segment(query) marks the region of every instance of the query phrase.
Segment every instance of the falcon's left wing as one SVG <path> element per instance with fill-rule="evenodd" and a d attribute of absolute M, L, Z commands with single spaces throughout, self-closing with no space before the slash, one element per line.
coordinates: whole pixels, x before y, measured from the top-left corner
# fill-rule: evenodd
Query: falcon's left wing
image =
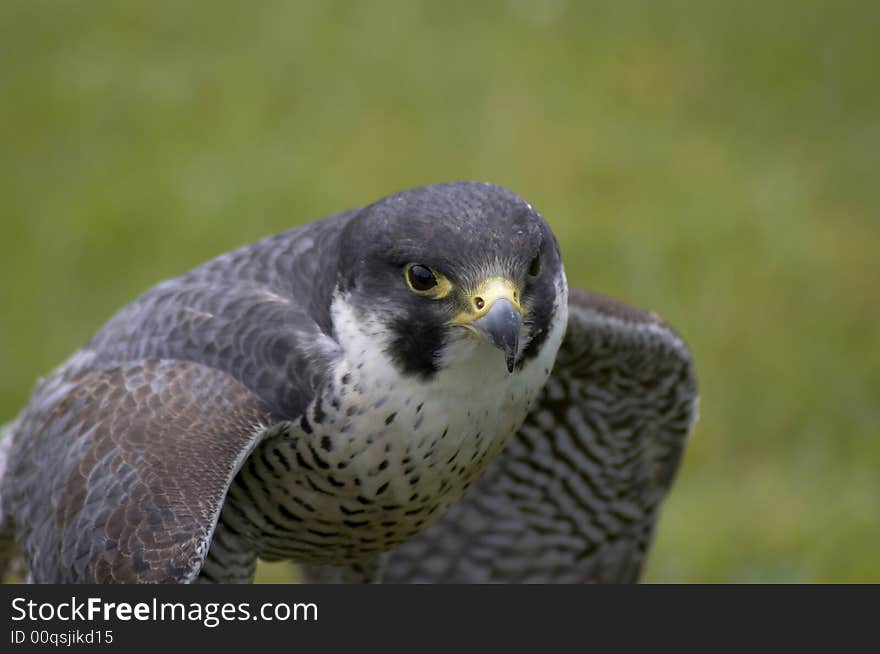
<path fill-rule="evenodd" d="M 697 411 L 697 390 L 692 358 L 684 342 L 657 316 L 592 293 L 571 290 L 568 330 L 547 386 L 523 426 L 491 465 L 482 479 L 437 524 L 387 555 L 384 582 L 637 582 L 661 505 L 670 488 Z"/>

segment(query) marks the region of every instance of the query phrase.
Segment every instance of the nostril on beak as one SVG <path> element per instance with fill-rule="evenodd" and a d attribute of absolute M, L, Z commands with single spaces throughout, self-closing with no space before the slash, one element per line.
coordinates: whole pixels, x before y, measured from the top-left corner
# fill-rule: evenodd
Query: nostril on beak
<path fill-rule="evenodd" d="M 477 310 L 481 310 L 485 307 L 485 302 L 483 298 L 481 297 L 477 297 L 474 299 L 474 303 Z"/>

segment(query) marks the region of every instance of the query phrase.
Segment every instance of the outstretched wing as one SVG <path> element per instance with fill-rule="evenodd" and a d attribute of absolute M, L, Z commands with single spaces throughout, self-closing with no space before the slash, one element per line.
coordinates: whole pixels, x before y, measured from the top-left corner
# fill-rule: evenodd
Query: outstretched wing
<path fill-rule="evenodd" d="M 4 546 L 13 524 L 36 581 L 191 581 L 201 569 L 230 480 L 261 436 L 261 426 L 278 425 L 298 417 L 312 399 L 339 347 L 331 337 L 329 308 L 316 298 L 327 297 L 335 281 L 333 258 L 338 256 L 338 237 L 351 213 L 329 217 L 219 256 L 185 274 L 153 287 L 113 316 L 87 344 L 38 387 L 13 429 L 13 442 L 0 446 L 0 469 L 6 461 L 0 483 L 0 563 L 10 556 Z"/>
<path fill-rule="evenodd" d="M 194 580 L 203 564 L 229 483 L 268 425 L 270 412 L 265 403 L 225 372 L 192 362 L 169 360 L 142 360 L 111 369 L 65 374 L 64 369 L 40 385 L 16 427 L 0 494 L 36 583 L 188 582 Z"/>
<path fill-rule="evenodd" d="M 697 409 L 696 380 L 690 354 L 683 341 L 657 316 L 586 291 L 572 290 L 568 330 L 546 389 L 521 429 L 492 464 L 484 477 L 439 523 L 389 554 L 383 579 L 388 582 L 629 582 L 638 580 L 662 500 L 670 489 Z"/>

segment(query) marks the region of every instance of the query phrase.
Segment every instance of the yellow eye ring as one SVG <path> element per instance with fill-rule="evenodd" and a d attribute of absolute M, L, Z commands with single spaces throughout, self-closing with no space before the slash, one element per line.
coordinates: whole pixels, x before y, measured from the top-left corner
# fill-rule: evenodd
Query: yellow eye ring
<path fill-rule="evenodd" d="M 452 290 L 452 284 L 445 276 L 430 268 L 421 264 L 411 263 L 405 267 L 405 277 L 408 288 L 416 294 L 434 299 L 441 299 L 447 296 Z"/>

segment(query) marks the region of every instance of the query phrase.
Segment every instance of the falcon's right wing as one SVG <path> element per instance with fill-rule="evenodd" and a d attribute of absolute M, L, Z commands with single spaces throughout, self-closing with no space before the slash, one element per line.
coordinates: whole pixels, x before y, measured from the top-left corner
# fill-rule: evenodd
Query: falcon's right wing
<path fill-rule="evenodd" d="M 7 456 L 1 494 L 6 530 L 14 529 L 35 583 L 73 583 L 192 582 L 205 560 L 229 484 L 249 453 L 264 435 L 271 414 L 266 404 L 225 372 L 195 363 L 170 360 L 144 360 L 125 364 L 113 369 L 66 374 L 62 371 L 41 384 L 4 445 Z"/>
<path fill-rule="evenodd" d="M 335 283 L 335 276 L 320 273 L 338 250 L 338 234 L 347 222 L 343 213 L 221 255 L 181 276 L 157 285 L 123 308 L 80 350 L 39 386 L 0 450 L 0 467 L 6 466 L 0 478 L 0 560 L 8 555 L 4 546 L 13 524 L 35 581 L 74 582 L 111 582 L 192 581 L 202 568 L 230 482 L 249 453 L 266 434 L 264 430 L 298 418 L 311 401 L 339 347 L 327 334 L 330 309 L 313 301 Z"/>
<path fill-rule="evenodd" d="M 474 487 L 443 519 L 419 536 L 388 553 L 384 582 L 632 582 L 638 580 L 661 505 L 672 484 L 687 438 L 697 414 L 697 388 L 692 358 L 685 344 L 658 316 L 589 292 L 571 290 L 568 329 L 549 382 L 520 432 L 516 434 Z"/>

